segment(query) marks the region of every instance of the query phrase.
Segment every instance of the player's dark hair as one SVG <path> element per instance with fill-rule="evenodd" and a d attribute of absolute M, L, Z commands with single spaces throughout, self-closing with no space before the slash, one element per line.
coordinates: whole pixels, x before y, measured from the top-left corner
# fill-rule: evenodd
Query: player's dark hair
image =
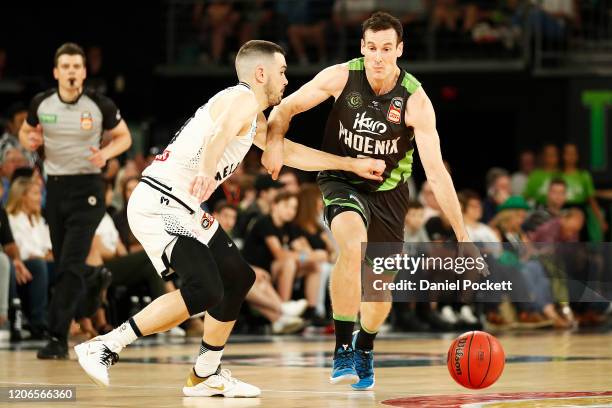
<path fill-rule="evenodd" d="M 366 39 L 365 38 L 365 32 L 368 30 L 372 30 L 373 32 L 384 31 L 382 30 L 392 29 L 396 32 L 397 36 L 397 45 L 403 41 L 403 28 L 401 22 L 396 18 L 388 13 L 379 11 L 374 13 L 366 20 L 362 24 L 362 38 Z"/>
<path fill-rule="evenodd" d="M 86 60 L 85 54 L 82 48 L 78 44 L 69 42 L 63 44 L 56 50 L 54 58 L 54 66 L 58 67 L 57 66 L 59 57 L 62 55 L 81 55 L 84 65 Z"/>
<path fill-rule="evenodd" d="M 256 54 L 273 55 L 275 53 L 281 53 L 284 57 L 285 53 L 282 47 L 275 43 L 269 41 L 261 40 L 251 40 L 242 45 L 238 52 L 236 56 L 236 61 L 242 58 L 250 56 Z"/>

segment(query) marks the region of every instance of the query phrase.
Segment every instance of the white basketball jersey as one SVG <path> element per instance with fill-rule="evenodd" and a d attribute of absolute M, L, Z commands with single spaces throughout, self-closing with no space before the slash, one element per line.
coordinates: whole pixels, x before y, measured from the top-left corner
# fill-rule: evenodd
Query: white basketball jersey
<path fill-rule="evenodd" d="M 193 208 L 197 208 L 201 204 L 190 193 L 189 188 L 199 169 L 202 154 L 206 154 L 204 145 L 214 134 L 215 124 L 210 114 L 210 106 L 218 98 L 228 92 L 236 90 L 246 93 L 253 93 L 246 84 L 241 83 L 235 86 L 227 88 L 213 96 L 206 104 L 200 107 L 175 135 L 162 154 L 157 155 L 154 161 L 143 172 L 143 176 L 151 177 L 170 187 L 173 194 Z M 218 164 L 216 176 L 217 187 L 234 172 L 249 150 L 252 145 L 256 130 L 257 115 L 255 116 L 247 134 L 233 137 L 226 147 Z"/>

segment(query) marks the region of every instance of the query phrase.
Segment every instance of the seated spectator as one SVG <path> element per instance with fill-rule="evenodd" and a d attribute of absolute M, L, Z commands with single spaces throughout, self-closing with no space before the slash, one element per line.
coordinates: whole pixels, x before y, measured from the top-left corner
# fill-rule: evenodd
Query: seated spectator
<path fill-rule="evenodd" d="M 331 263 L 335 260 L 336 254 L 335 247 L 327 229 L 323 228 L 320 222 L 324 207 L 320 191 L 316 184 L 304 184 L 298 195 L 298 207 L 296 217 L 292 224 L 293 229 L 291 247 L 300 254 L 301 272 L 308 271 L 304 277 L 304 287 L 305 297 L 308 302 L 308 307 L 304 314 L 304 318 L 311 320 L 315 317 L 315 310 L 324 310 L 325 297 L 329 278 L 328 273 L 331 272 Z M 323 275 L 323 270 L 329 272 Z"/>
<path fill-rule="evenodd" d="M 237 218 L 237 208 L 226 201 L 219 201 L 216 206 L 212 214 L 214 218 L 218 221 L 220 226 L 221 226 L 228 236 L 232 237 L 232 231 L 235 226 Z"/>
<path fill-rule="evenodd" d="M 269 174 L 261 174 L 256 177 L 255 183 L 255 187 L 257 194 L 256 200 L 243 211 L 239 216 L 234 232 L 237 237 L 245 238 L 253 224 L 257 219 L 263 215 L 268 215 L 270 211 L 273 202 L 279 190 L 285 186 L 281 183 L 273 179 Z"/>
<path fill-rule="evenodd" d="M 347 44 L 351 44 L 361 39 L 362 35 L 361 25 L 372 13 L 376 5 L 375 0 L 334 0 L 332 19 L 337 32 L 344 32 Z M 346 51 L 339 48 L 339 53 L 338 57 L 345 58 Z"/>
<path fill-rule="evenodd" d="M 521 196 L 512 196 L 500 206 L 498 214 L 491 222 L 491 226 L 497 230 L 502 242 L 508 243 L 504 248 L 504 253 L 500 259 L 501 263 L 509 263 L 521 273 L 521 277 L 527 282 L 526 286 L 529 291 L 528 298 L 534 300 L 530 302 L 523 302 L 516 305 L 519 310 L 519 322 L 527 324 L 544 325 L 552 323 L 557 328 L 570 328 L 573 323 L 557 312 L 554 302 L 554 298 L 550 279 L 540 261 L 530 256 L 531 251 L 527 247 L 529 240 L 521 227 L 525 219 L 529 206 Z"/>
<path fill-rule="evenodd" d="M 281 192 L 275 197 L 270 214 L 259 218 L 255 223 L 246 236 L 243 251 L 244 256 L 248 263 L 260 268 L 271 274 L 271 278 L 277 289 L 282 300 L 287 301 L 291 300 L 295 278 L 297 274 L 302 255 L 290 249 L 290 235 L 287 226 L 295 218 L 298 202 L 296 195 L 285 192 Z"/>
<path fill-rule="evenodd" d="M 519 158 L 519 170 L 511 175 L 511 195 L 523 195 L 524 190 L 526 186 L 529 174 L 534 170 L 535 166 L 535 156 L 532 150 L 525 150 L 520 153 Z"/>
<path fill-rule="evenodd" d="M 420 193 L 418 197 L 419 203 L 423 204 L 424 210 L 424 220 L 425 224 L 430 218 L 439 216 L 441 210 L 439 205 L 428 181 L 425 181 L 422 185 Z"/>
<path fill-rule="evenodd" d="M 405 219 L 404 232 L 404 242 L 411 243 L 428 242 L 429 238 L 424 227 L 424 208 L 422 204 L 416 201 L 410 201 L 408 205 Z"/>
<path fill-rule="evenodd" d="M 289 167 L 283 167 L 278 177 L 278 181 L 283 184 L 283 190 L 297 195 L 300 191 L 300 182 L 297 174 L 295 170 Z"/>
<path fill-rule="evenodd" d="M 287 33 L 293 52 L 294 51 L 298 61 L 302 65 L 308 65 L 309 61 L 306 46 L 310 44 L 314 45 L 317 53 L 317 63 L 324 64 L 327 60 L 327 45 L 325 39 L 327 24 L 331 16 L 332 0 L 299 0 L 290 2 L 279 2 L 277 7 L 283 9 L 279 10 L 287 17 L 288 28 Z"/>
<path fill-rule="evenodd" d="M 27 165 L 30 167 L 34 167 L 37 163 L 38 159 L 38 155 L 35 151 L 31 152 L 26 149 L 20 144 L 18 134 L 22 124 L 27 116 L 27 107 L 22 103 L 18 102 L 8 107 L 6 114 L 7 121 L 6 124 L 5 131 L 0 138 L 0 157 L 4 157 L 6 152 L 10 148 L 14 148 L 19 150 L 27 160 Z"/>
<path fill-rule="evenodd" d="M 511 193 L 510 188 L 510 178 L 508 173 L 505 169 L 494 167 L 489 170 L 486 175 L 487 191 L 487 196 L 483 203 L 483 209 L 482 222 L 487 223 L 494 217 L 497 212 L 498 207 L 507 200 Z"/>
<path fill-rule="evenodd" d="M 128 252 L 136 252 L 144 250 L 142 246 L 132 233 L 128 223 L 127 212 L 127 204 L 133 191 L 139 183 L 139 177 L 130 177 L 124 181 L 122 192 L 122 200 L 125 204 L 121 210 L 117 211 L 112 215 L 112 219 L 117 230 L 118 230 L 121 242 L 125 245 Z"/>
<path fill-rule="evenodd" d="M 16 169 L 27 166 L 27 161 L 19 148 L 10 147 L 5 150 L 4 154 L 1 159 L 2 184 L 4 191 L 4 195 L 2 198 L 2 203 L 6 205 L 8 198 L 9 190 L 13 174 Z"/>
<path fill-rule="evenodd" d="M 29 307 L 24 310 L 29 311 L 29 318 L 33 337 L 41 338 L 47 327 L 46 309 L 49 286 L 49 275 L 46 261 L 52 259 L 51 248 L 51 241 L 48 227 L 41 213 L 41 189 L 37 182 L 30 178 L 17 178 L 11 186 L 7 207 L 8 217 L 12 233 L 19 250 L 20 257 L 25 265 L 25 269 L 16 267 L 16 279 L 23 295 L 27 295 Z"/>
<path fill-rule="evenodd" d="M 530 173 L 523 195 L 528 200 L 536 204 L 545 205 L 549 184 L 552 179 L 560 176 L 559 161 L 559 150 L 555 144 L 548 143 L 543 146 L 541 151 L 540 158 L 541 165 Z"/>
<path fill-rule="evenodd" d="M 524 231 L 529 233 L 537 229 L 541 225 L 554 218 L 559 217 L 566 202 L 567 188 L 565 181 L 560 178 L 555 178 L 550 181 L 547 195 L 546 204 L 537 207 L 535 211 L 527 218 L 523 226 Z"/>
<path fill-rule="evenodd" d="M 467 233 L 472 241 L 485 244 L 479 246 L 482 252 L 493 254 L 498 254 L 501 248 L 495 244 L 500 242 L 500 238 L 492 228 L 485 224 L 480 222 L 483 212 L 482 202 L 478 194 L 469 190 L 465 190 L 459 195 L 459 199 L 462 209 L 463 217 Z"/>

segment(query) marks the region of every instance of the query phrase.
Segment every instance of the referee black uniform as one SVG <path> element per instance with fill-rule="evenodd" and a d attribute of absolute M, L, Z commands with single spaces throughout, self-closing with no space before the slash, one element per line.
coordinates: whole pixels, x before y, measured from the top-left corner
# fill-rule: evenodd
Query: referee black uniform
<path fill-rule="evenodd" d="M 87 283 L 96 280 L 86 275 L 85 260 L 88 254 L 95 231 L 105 213 L 104 186 L 100 169 L 87 160 L 91 154 L 90 147 L 99 147 L 103 131 L 115 128 L 121 122 L 121 115 L 113 102 L 105 96 L 90 92 L 81 93 L 75 101 L 63 102 L 56 88 L 36 95 L 30 105 L 26 121 L 32 128 L 40 124 L 43 132 L 45 161 L 44 167 L 47 178 L 47 194 L 45 216 L 49 226 L 53 253 L 59 275 L 49 307 L 49 326 L 50 342 L 38 352 L 38 358 L 67 358 L 67 338 L 71 321 L 75 316 L 78 304 L 84 299 Z"/>

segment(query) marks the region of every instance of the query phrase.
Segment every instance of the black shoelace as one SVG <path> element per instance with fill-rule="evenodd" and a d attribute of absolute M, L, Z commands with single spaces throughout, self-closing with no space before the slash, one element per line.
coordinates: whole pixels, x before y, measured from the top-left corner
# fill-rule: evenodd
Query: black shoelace
<path fill-rule="evenodd" d="M 349 348 L 345 350 L 341 349 L 337 351 L 335 361 L 336 368 L 340 369 L 351 368 L 353 365 L 353 349 Z"/>
<path fill-rule="evenodd" d="M 112 351 L 106 346 L 104 346 L 103 350 L 102 350 L 100 359 L 100 363 L 108 367 L 115 364 L 119 359 L 119 358 L 118 354 Z"/>
<path fill-rule="evenodd" d="M 355 350 L 355 367 L 358 374 L 360 378 L 368 377 L 372 375 L 373 373 L 371 362 L 373 357 L 372 351 L 368 352 L 361 350 Z"/>

